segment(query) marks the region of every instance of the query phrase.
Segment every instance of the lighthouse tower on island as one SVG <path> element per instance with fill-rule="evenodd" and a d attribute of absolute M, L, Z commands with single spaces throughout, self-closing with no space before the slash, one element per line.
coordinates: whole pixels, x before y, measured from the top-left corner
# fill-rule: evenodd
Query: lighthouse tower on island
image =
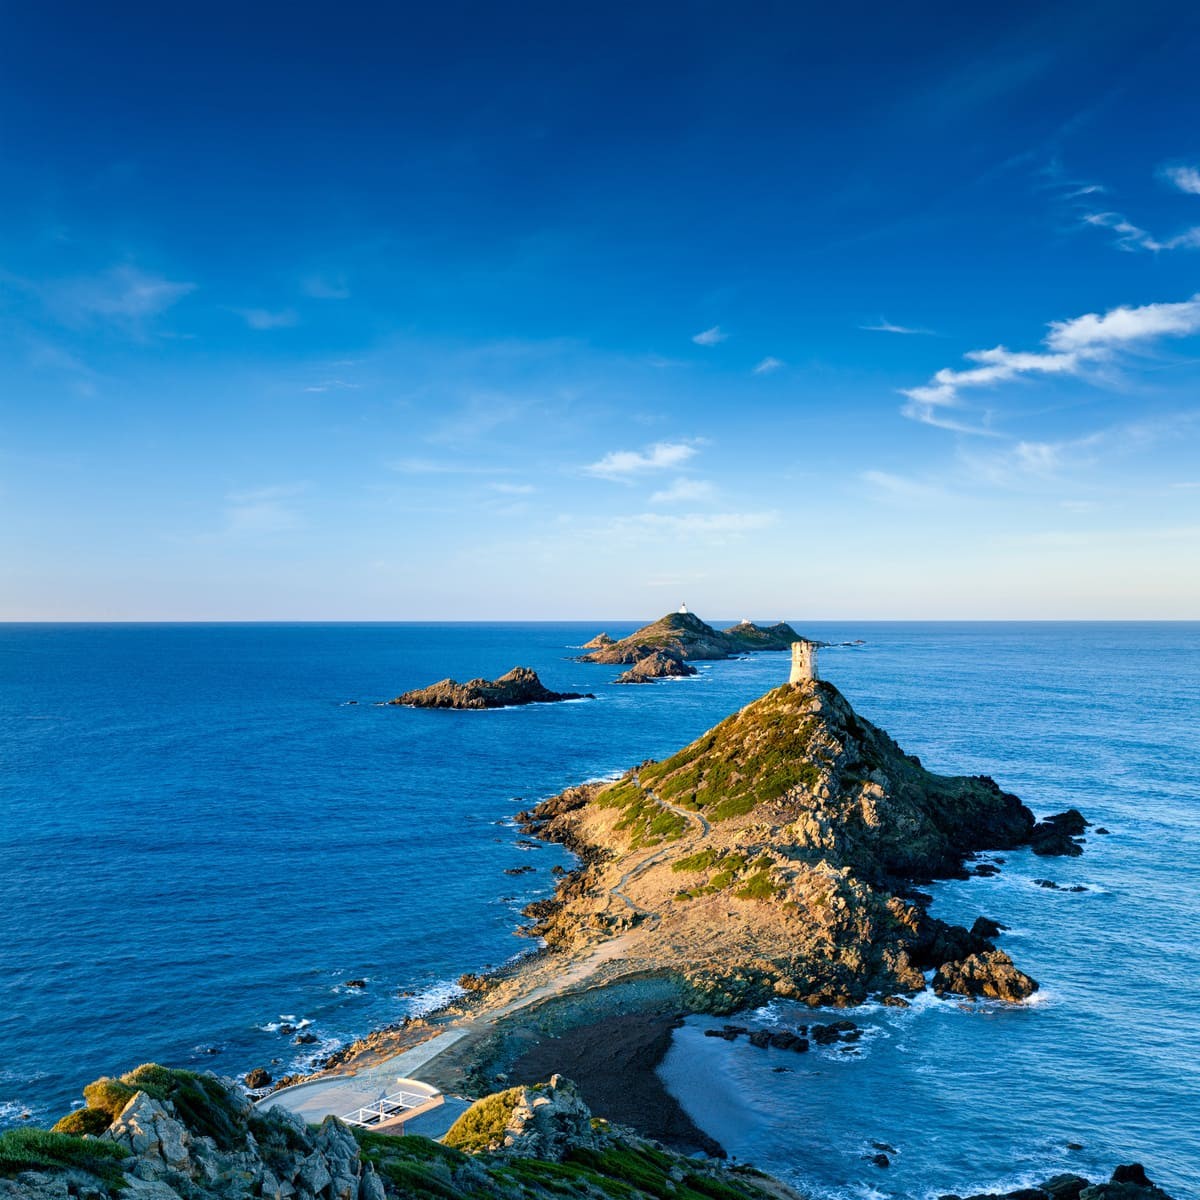
<path fill-rule="evenodd" d="M 789 680 L 790 684 L 803 683 L 819 679 L 816 660 L 817 643 L 803 639 L 791 644 L 791 668 Z"/>

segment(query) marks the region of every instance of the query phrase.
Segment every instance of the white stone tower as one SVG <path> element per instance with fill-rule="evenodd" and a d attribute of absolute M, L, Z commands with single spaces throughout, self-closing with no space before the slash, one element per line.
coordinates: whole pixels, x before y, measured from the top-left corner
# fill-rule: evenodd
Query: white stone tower
<path fill-rule="evenodd" d="M 803 683 L 818 679 L 816 658 L 817 644 L 807 640 L 799 640 L 791 644 L 791 667 L 789 683 L 794 684 Z"/>

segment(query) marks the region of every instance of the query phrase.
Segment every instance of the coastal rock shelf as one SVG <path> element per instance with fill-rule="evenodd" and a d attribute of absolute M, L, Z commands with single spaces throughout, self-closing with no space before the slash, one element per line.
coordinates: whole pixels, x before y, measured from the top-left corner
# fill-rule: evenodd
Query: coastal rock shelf
<path fill-rule="evenodd" d="M 595 698 L 591 694 L 559 693 L 546 688 L 532 669 L 518 666 L 495 680 L 477 678 L 462 684 L 448 678 L 421 689 L 411 690 L 391 700 L 386 704 L 425 708 L 464 709 L 487 709 Z"/>
<path fill-rule="evenodd" d="M 554 899 L 529 905 L 530 933 L 557 948 L 578 951 L 616 936 L 623 939 L 621 958 L 686 980 L 698 1008 L 725 1013 L 779 996 L 820 1004 L 852 1005 L 877 992 L 898 998 L 924 990 L 931 970 L 936 992 L 1020 1002 L 1039 986 L 993 943 L 1001 927 L 983 919 L 970 930 L 932 918 L 916 885 L 938 878 L 968 876 L 963 863 L 978 852 L 1027 846 L 1073 853 L 1066 845 L 1086 824 L 1076 811 L 1038 824 L 1028 808 L 988 777 L 954 777 L 932 774 L 881 730 L 857 715 L 833 684 L 809 678 L 771 691 L 663 762 L 647 762 L 616 781 L 573 788 L 519 816 L 526 832 L 563 843 L 583 857 L 583 866 L 560 882 Z"/>

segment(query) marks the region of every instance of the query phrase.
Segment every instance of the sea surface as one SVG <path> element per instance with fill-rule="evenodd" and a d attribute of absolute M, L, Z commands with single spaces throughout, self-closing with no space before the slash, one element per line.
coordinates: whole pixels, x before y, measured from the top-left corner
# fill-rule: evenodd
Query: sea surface
<path fill-rule="evenodd" d="M 620 637 L 638 621 L 578 624 L 140 625 L 0 626 L 0 1125 L 57 1119 L 92 1078 L 153 1060 L 237 1074 L 257 1065 L 285 1074 L 369 1029 L 432 1006 L 453 993 L 455 979 L 529 950 L 514 932 L 521 906 L 552 891 L 551 867 L 570 861 L 560 848 L 522 843 L 512 815 L 562 787 L 667 754 L 788 676 L 783 653 L 704 665 L 699 678 L 638 687 L 610 687 L 618 668 L 575 663 L 576 647 L 603 627 Z M 981 912 L 1012 926 L 1000 943 L 1043 984 L 1035 1004 L 1016 1008 L 921 999 L 907 1012 L 871 1006 L 852 1015 L 868 1030 L 855 1053 L 790 1054 L 702 1037 L 701 1018 L 680 1029 L 662 1072 L 692 1114 L 737 1157 L 787 1177 L 821 1197 L 920 1197 L 1012 1185 L 1064 1169 L 1096 1177 L 1135 1157 L 1179 1200 L 1200 1194 L 1200 624 L 813 623 L 792 621 L 801 632 L 832 641 L 865 638 L 865 646 L 822 651 L 819 668 L 858 708 L 936 771 L 990 774 L 1042 815 L 1074 805 L 1110 834 L 1090 832 L 1082 859 L 1008 853 L 1000 876 L 936 885 L 935 914 L 968 922 Z M 414 711 L 375 703 L 442 677 L 493 676 L 519 664 L 533 666 L 552 689 L 595 692 L 596 700 L 482 713 Z M 781 1003 L 750 1015 L 764 1025 L 814 1019 Z M 893 1147 L 886 1170 L 865 1161 L 875 1142 Z M 1038 878 L 1089 889 L 1077 894 L 1036 886 Z M 282 1023 L 318 1039 L 300 1046 Z"/>

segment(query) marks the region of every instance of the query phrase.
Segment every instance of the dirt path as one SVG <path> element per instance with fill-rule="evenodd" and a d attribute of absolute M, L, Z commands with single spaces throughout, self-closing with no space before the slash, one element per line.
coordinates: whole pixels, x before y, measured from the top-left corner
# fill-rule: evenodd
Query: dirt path
<path fill-rule="evenodd" d="M 638 862 L 624 874 L 610 890 L 610 895 L 621 900 L 629 910 L 644 917 L 650 917 L 657 923 L 660 914 L 650 912 L 633 901 L 624 890 L 629 883 L 668 857 L 691 851 L 693 847 L 705 840 L 711 832 L 711 824 L 698 812 L 683 808 L 656 796 L 651 792 L 647 792 L 660 806 L 690 822 L 698 824 L 699 834 L 684 842 L 670 842 Z"/>

